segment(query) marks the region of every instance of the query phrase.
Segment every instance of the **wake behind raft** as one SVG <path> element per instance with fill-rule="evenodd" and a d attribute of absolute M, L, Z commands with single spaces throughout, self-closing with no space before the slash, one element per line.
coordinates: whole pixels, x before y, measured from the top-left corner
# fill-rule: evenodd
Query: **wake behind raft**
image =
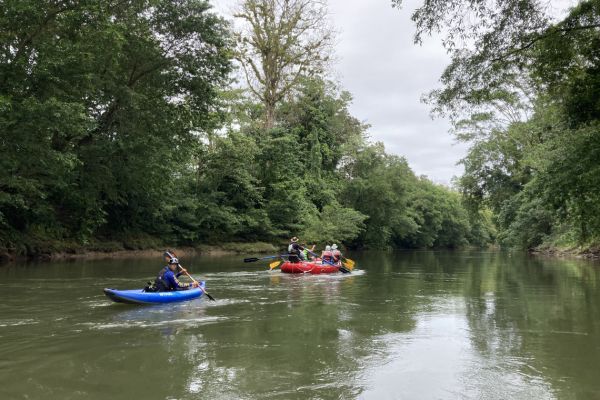
<path fill-rule="evenodd" d="M 157 304 L 179 302 L 186 301 L 201 297 L 204 292 L 205 286 L 205 281 L 201 281 L 198 288 L 194 288 L 186 290 L 159 292 L 146 292 L 142 289 L 128 290 L 121 290 L 105 288 L 104 291 L 105 295 L 115 302 L 133 304 Z"/>

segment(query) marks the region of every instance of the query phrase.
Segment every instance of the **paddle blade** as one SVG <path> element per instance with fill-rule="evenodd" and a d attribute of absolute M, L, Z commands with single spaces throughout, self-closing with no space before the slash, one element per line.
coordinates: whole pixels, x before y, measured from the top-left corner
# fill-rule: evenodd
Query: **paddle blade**
<path fill-rule="evenodd" d="M 275 261 L 269 264 L 270 270 L 272 270 L 280 266 L 282 262 L 283 261 L 277 260 L 279 261 Z"/>
<path fill-rule="evenodd" d="M 355 265 L 350 263 L 344 262 L 343 265 L 345 268 L 351 271 L 353 270 L 354 266 Z"/>
<path fill-rule="evenodd" d="M 354 261 L 350 259 L 344 258 L 345 266 L 346 266 L 350 269 L 353 269 L 355 265 L 355 261 Z"/>
<path fill-rule="evenodd" d="M 212 301 L 216 301 L 214 297 L 213 297 L 208 293 L 206 291 L 204 292 L 207 297 Z"/>
<path fill-rule="evenodd" d="M 351 271 L 343 266 L 341 265 L 338 267 L 341 272 L 344 273 L 351 273 Z"/>
<path fill-rule="evenodd" d="M 243 261 L 246 263 L 259 261 L 259 258 L 253 257 L 251 258 L 245 258 Z"/>

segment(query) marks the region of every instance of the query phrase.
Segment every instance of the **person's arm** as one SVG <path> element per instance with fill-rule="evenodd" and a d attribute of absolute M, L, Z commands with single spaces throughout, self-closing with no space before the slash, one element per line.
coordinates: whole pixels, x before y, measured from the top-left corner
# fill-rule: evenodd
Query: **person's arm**
<path fill-rule="evenodd" d="M 175 274 L 171 271 L 170 271 L 164 275 L 166 276 L 166 277 L 169 282 L 171 287 L 183 289 L 187 289 L 191 286 L 190 285 L 189 283 L 182 282 L 178 280 Z"/>
<path fill-rule="evenodd" d="M 187 289 L 188 289 L 193 285 L 190 283 L 182 282 L 175 278 L 176 283 L 178 288 Z"/>
<path fill-rule="evenodd" d="M 179 264 L 178 265 L 178 271 L 175 276 L 177 277 L 177 278 L 183 274 L 186 274 L 187 276 L 187 270 Z"/>

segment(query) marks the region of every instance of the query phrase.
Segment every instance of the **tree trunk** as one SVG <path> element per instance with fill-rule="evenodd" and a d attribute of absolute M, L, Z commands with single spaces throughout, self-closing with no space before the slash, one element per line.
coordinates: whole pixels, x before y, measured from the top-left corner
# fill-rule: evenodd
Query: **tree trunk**
<path fill-rule="evenodd" d="M 273 128 L 275 123 L 275 104 L 271 104 L 267 103 L 265 105 L 265 121 L 264 128 L 267 130 Z"/>

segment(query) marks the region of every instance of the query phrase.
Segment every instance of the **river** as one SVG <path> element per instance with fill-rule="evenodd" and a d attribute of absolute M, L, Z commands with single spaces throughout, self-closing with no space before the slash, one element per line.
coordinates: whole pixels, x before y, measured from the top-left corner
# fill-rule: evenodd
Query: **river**
<path fill-rule="evenodd" d="M 457 399 L 600 399 L 600 265 L 580 260 L 539 259 L 518 253 L 484 252 L 415 251 L 390 253 L 365 252 L 351 255 L 358 263 L 354 273 L 324 276 L 292 275 L 266 271 L 266 263 L 243 264 L 240 257 L 201 257 L 181 260 L 195 276 L 207 280 L 207 290 L 217 299 L 213 303 L 204 298 L 174 305 L 138 306 L 111 303 L 102 293 L 102 287 L 137 288 L 152 278 L 162 265 L 160 253 L 155 260 L 106 260 L 0 265 L 0 399 Z"/>

